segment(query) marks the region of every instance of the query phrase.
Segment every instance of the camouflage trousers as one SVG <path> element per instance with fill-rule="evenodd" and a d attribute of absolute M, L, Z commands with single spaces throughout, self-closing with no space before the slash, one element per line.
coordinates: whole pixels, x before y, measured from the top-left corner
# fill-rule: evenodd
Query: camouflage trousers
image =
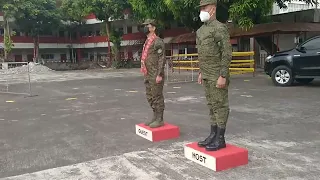
<path fill-rule="evenodd" d="M 146 96 L 147 100 L 151 107 L 154 111 L 160 112 L 164 111 L 165 106 L 164 102 L 163 89 L 164 84 L 164 80 L 160 83 L 159 84 L 154 81 L 156 80 L 149 81 L 151 80 L 145 80 L 144 85 L 145 83 L 146 91 Z"/>
<path fill-rule="evenodd" d="M 212 125 L 216 125 L 221 128 L 226 128 L 226 126 L 228 119 L 230 109 L 229 108 L 228 91 L 228 87 L 221 89 L 216 87 L 216 81 L 209 80 L 204 78 L 203 82 L 205 90 L 205 94 L 208 106 L 210 111 L 209 116 L 210 114 L 211 123 Z"/>

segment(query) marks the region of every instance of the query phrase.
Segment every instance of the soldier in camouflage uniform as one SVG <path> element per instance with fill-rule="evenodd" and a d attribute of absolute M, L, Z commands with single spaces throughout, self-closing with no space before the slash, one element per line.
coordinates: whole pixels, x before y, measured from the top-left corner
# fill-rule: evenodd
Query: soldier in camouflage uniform
<path fill-rule="evenodd" d="M 209 136 L 205 140 L 198 142 L 198 146 L 203 147 L 209 151 L 215 151 L 226 147 L 224 136 L 229 113 L 228 93 L 229 79 L 229 68 L 232 58 L 232 49 L 228 29 L 225 25 L 216 19 L 216 10 L 217 0 L 200 0 L 200 7 L 201 11 L 199 16 L 203 24 L 196 32 L 196 43 L 198 51 L 199 64 L 200 68 L 198 83 L 203 84 L 208 107 L 210 111 L 211 127 L 211 131 Z"/>
<path fill-rule="evenodd" d="M 153 110 L 153 117 L 151 121 L 144 123 L 151 128 L 155 128 L 160 127 L 164 125 L 163 115 L 165 106 L 163 93 L 164 79 L 165 54 L 165 45 L 163 40 L 157 36 L 155 32 L 156 30 L 156 25 L 155 20 L 148 19 L 142 24 L 145 25 L 144 31 L 148 37 L 144 45 L 141 62 L 141 71 L 145 74 L 144 79 L 145 77 L 144 83 L 146 87 L 146 97 L 148 102 Z"/>

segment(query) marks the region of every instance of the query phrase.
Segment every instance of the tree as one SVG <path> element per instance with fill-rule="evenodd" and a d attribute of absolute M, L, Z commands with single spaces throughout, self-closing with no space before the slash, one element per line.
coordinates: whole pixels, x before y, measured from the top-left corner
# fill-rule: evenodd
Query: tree
<path fill-rule="evenodd" d="M 73 62 L 75 62 L 74 55 L 72 39 L 72 35 L 73 33 L 77 33 L 83 24 L 85 24 L 85 22 L 84 18 L 87 14 L 82 11 L 78 10 L 81 9 L 80 3 L 77 2 L 79 1 L 69 0 L 59 0 L 58 4 L 61 17 L 62 23 L 60 28 L 65 30 L 68 31 L 69 35 L 69 39 L 71 40 L 71 45 L 70 45 L 72 57 L 71 58 Z"/>
<path fill-rule="evenodd" d="M 1 0 L 0 3 L 0 12 L 3 12 L 4 14 L 3 19 L 4 17 L 4 57 L 3 61 L 7 61 L 10 53 L 11 52 L 14 45 L 12 40 L 11 37 L 15 35 L 15 32 L 11 31 L 10 33 L 10 27 L 9 20 L 13 18 L 14 14 L 17 12 L 17 8 L 14 5 L 14 1 L 12 0 Z"/>
<path fill-rule="evenodd" d="M 14 15 L 15 22 L 18 27 L 25 32 L 30 36 L 32 36 L 34 44 L 34 61 L 38 61 L 39 49 L 39 34 L 47 32 L 51 32 L 55 29 L 59 27 L 61 17 L 56 6 L 56 0 L 14 0 L 14 4 L 17 10 L 17 11 Z"/>
<path fill-rule="evenodd" d="M 162 20 L 165 23 L 168 19 L 163 20 L 163 17 L 167 17 L 171 15 L 178 21 L 183 24 L 188 28 L 195 30 L 199 28 L 201 24 L 198 17 L 199 15 L 199 10 L 198 6 L 200 1 L 198 0 L 159 0 L 155 1 L 143 0 L 129 0 L 132 7 L 136 16 L 140 18 L 147 18 L 151 17 Z M 217 19 L 225 23 L 227 20 L 231 20 L 237 25 L 242 28 L 246 29 L 250 28 L 255 24 L 266 21 L 266 16 L 270 14 L 274 3 L 277 3 L 280 8 L 285 8 L 285 2 L 288 2 L 292 0 L 218 0 Z M 310 4 L 316 4 L 316 0 L 300 0 Z"/>
<path fill-rule="evenodd" d="M 109 20 L 113 20 L 122 19 L 124 16 L 124 10 L 129 7 L 129 5 L 126 0 L 74 0 L 72 3 L 69 3 L 69 13 L 72 17 L 78 17 L 82 16 L 83 17 L 92 13 L 95 15 L 98 20 L 104 21 L 106 29 L 106 34 L 108 37 L 108 48 L 109 52 L 110 60 L 112 59 L 111 50 L 111 44 L 110 46 L 111 37 L 117 35 L 112 33 L 113 31 L 111 25 L 111 21 Z M 67 1 L 69 0 L 62 0 L 64 5 L 68 7 Z M 70 4 L 72 5 L 71 7 Z"/>

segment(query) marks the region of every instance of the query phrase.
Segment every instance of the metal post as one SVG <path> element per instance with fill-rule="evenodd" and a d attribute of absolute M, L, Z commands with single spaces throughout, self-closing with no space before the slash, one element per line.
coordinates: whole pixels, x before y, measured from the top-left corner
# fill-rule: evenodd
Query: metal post
<path fill-rule="evenodd" d="M 193 59 L 191 55 L 191 64 L 192 78 L 192 83 L 194 80 L 194 76 L 193 63 Z"/>
<path fill-rule="evenodd" d="M 27 66 L 28 68 L 28 74 L 29 88 L 29 96 L 32 96 L 31 84 L 30 75 L 29 61 Z"/>
<path fill-rule="evenodd" d="M 6 91 L 9 92 L 9 84 L 7 79 L 6 84 Z"/>
<path fill-rule="evenodd" d="M 169 62 L 167 59 L 166 64 L 166 71 L 167 69 L 166 76 L 166 80 L 168 83 L 169 79 Z M 171 58 L 171 57 L 170 56 L 170 58 Z"/>

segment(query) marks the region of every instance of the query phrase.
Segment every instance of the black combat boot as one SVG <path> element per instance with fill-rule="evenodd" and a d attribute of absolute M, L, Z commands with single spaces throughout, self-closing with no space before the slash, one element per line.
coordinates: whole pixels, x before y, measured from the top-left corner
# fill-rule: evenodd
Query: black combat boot
<path fill-rule="evenodd" d="M 156 115 L 156 120 L 154 121 L 150 124 L 149 125 L 150 128 L 157 128 L 163 126 L 164 126 L 164 122 L 163 117 L 164 110 L 157 110 L 155 111 Z"/>
<path fill-rule="evenodd" d="M 155 111 L 155 109 L 153 109 L 153 116 L 152 120 L 149 121 L 144 124 L 147 126 L 148 126 L 152 123 L 157 119 L 156 115 L 157 115 Z"/>
<path fill-rule="evenodd" d="M 213 142 L 208 145 L 207 145 L 205 149 L 208 151 L 216 151 L 220 149 L 225 148 L 226 146 L 224 135 L 225 133 L 225 129 L 221 128 L 218 127 L 217 130 L 217 134 Z"/>
<path fill-rule="evenodd" d="M 217 129 L 217 125 L 211 125 L 211 131 L 209 136 L 203 141 L 198 142 L 198 146 L 200 147 L 204 147 L 211 143 L 212 143 L 212 142 L 214 139 L 216 135 Z"/>

